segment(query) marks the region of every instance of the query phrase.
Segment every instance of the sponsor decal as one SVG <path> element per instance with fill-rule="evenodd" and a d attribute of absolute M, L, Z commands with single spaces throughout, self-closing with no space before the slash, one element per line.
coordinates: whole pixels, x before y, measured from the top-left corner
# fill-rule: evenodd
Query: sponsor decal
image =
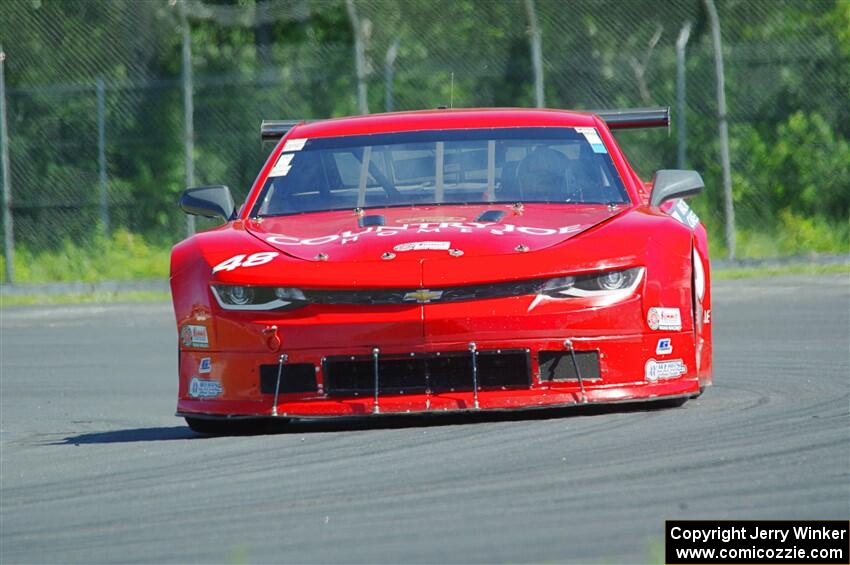
<path fill-rule="evenodd" d="M 651 330 L 668 330 L 677 331 L 681 330 L 681 318 L 679 308 L 666 308 L 654 307 L 649 309 L 647 316 L 647 323 Z"/>
<path fill-rule="evenodd" d="M 232 271 L 237 268 L 247 268 L 262 265 L 268 263 L 280 254 L 276 252 L 260 252 L 249 255 L 244 254 L 236 255 L 220 263 L 213 268 L 212 272 L 215 273 L 223 270 L 228 271 Z"/>
<path fill-rule="evenodd" d="M 703 324 L 707 325 L 711 323 L 711 311 L 712 310 L 708 309 L 704 311 L 703 316 Z"/>
<path fill-rule="evenodd" d="M 661 355 L 671 354 L 673 350 L 671 340 L 670 338 L 663 338 L 658 341 L 656 349 L 656 354 Z"/>
<path fill-rule="evenodd" d="M 681 359 L 666 361 L 657 361 L 654 359 L 649 359 L 645 365 L 645 380 L 652 382 L 660 380 L 676 378 L 686 373 L 686 367 Z"/>
<path fill-rule="evenodd" d="M 428 303 L 433 300 L 437 300 L 442 297 L 443 291 L 434 291 L 427 289 L 421 289 L 416 291 L 406 293 L 403 298 L 404 301 L 414 301 L 421 304 Z"/>
<path fill-rule="evenodd" d="M 414 242 L 399 244 L 393 247 L 393 250 L 399 252 L 403 251 L 422 250 L 446 250 L 450 249 L 451 243 L 448 241 L 423 241 L 419 242 Z"/>
<path fill-rule="evenodd" d="M 199 374 L 209 374 L 211 371 L 211 358 L 205 357 L 200 360 L 198 371 Z"/>
<path fill-rule="evenodd" d="M 193 398 L 213 398 L 223 394 L 223 389 L 219 381 L 200 379 L 197 377 L 193 377 L 190 382 L 189 389 L 189 395 Z"/>
<path fill-rule="evenodd" d="M 591 127 L 575 127 L 576 131 L 584 136 L 587 141 L 591 146 L 594 152 L 603 154 L 607 153 L 607 151 L 595 128 Z"/>
<path fill-rule="evenodd" d="M 471 233 L 480 232 L 498 236 L 520 234 L 531 236 L 549 236 L 570 234 L 580 232 L 583 228 L 582 224 L 552 228 L 544 228 L 529 226 L 518 226 L 511 224 L 502 224 L 471 222 L 414 222 L 390 226 L 371 226 L 359 231 L 346 230 L 338 234 L 330 234 L 303 239 L 283 234 L 272 234 L 266 237 L 267 242 L 274 245 L 287 246 L 303 246 L 322 245 L 334 242 L 345 244 L 355 243 L 362 237 L 388 237 L 402 235 L 432 233 Z M 235 256 L 228 261 L 236 260 Z"/>
<path fill-rule="evenodd" d="M 670 215 L 676 220 L 692 229 L 696 227 L 699 222 L 699 218 L 697 215 L 688 205 L 683 199 L 679 199 L 670 211 Z"/>
<path fill-rule="evenodd" d="M 192 331 L 190 326 L 184 325 L 181 330 L 181 342 L 184 347 L 190 347 L 192 344 Z"/>
<path fill-rule="evenodd" d="M 657 308 L 652 308 L 648 311 L 647 318 L 647 322 L 650 329 L 655 330 L 659 329 L 660 321 L 660 315 Z"/>
<path fill-rule="evenodd" d="M 309 138 L 300 138 L 296 139 L 289 139 L 285 142 L 282 152 L 293 152 L 302 150 Z"/>
<path fill-rule="evenodd" d="M 275 165 L 269 173 L 269 177 L 276 177 L 285 176 L 290 170 L 292 161 L 294 157 L 294 153 L 282 153 Z"/>
<path fill-rule="evenodd" d="M 195 325 L 184 325 L 181 329 L 181 341 L 184 347 L 200 347 L 204 348 L 209 346 L 207 330 L 205 326 Z"/>

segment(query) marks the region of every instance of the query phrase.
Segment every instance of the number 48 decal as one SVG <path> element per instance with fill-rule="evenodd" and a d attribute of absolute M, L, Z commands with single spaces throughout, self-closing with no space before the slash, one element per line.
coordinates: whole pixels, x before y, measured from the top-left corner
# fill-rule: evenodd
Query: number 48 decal
<path fill-rule="evenodd" d="M 212 272 L 215 273 L 222 270 L 231 271 L 239 267 L 251 267 L 266 264 L 280 254 L 276 252 L 260 252 L 249 255 L 241 254 L 232 257 L 215 266 Z"/>

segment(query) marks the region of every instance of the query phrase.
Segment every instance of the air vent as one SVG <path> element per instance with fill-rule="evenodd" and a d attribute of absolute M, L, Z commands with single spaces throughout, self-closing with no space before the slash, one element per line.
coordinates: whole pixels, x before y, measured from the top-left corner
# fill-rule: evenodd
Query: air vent
<path fill-rule="evenodd" d="M 497 222 L 501 220 L 504 216 L 506 212 L 499 210 L 488 210 L 479 215 L 476 220 L 478 222 Z"/>
<path fill-rule="evenodd" d="M 471 353 L 463 351 L 426 354 L 418 354 L 414 356 L 387 356 L 379 359 L 379 384 L 380 394 L 421 394 L 427 389 L 434 393 L 457 391 L 471 391 L 473 383 Z M 477 359 L 479 386 L 481 390 L 495 390 L 530 386 L 530 363 L 528 350 L 479 350 Z M 374 394 L 374 362 L 371 357 L 355 356 L 327 357 L 324 366 L 325 390 L 334 396 L 357 396 Z"/>
<path fill-rule="evenodd" d="M 315 365 L 308 363 L 285 364 L 280 384 L 280 393 L 284 394 L 291 393 L 317 392 L 316 372 Z M 274 364 L 260 365 L 260 391 L 265 394 L 274 394 L 278 371 L 278 365 Z"/>
<path fill-rule="evenodd" d="M 361 228 L 367 227 L 384 226 L 385 224 L 385 219 L 383 215 L 366 215 L 359 219 L 358 223 Z"/>
<path fill-rule="evenodd" d="M 539 359 L 540 377 L 542 381 L 578 381 L 575 365 L 577 364 L 581 372 L 582 380 L 587 381 L 600 380 L 599 355 L 597 351 L 575 351 L 575 364 L 569 351 L 539 351 Z"/>

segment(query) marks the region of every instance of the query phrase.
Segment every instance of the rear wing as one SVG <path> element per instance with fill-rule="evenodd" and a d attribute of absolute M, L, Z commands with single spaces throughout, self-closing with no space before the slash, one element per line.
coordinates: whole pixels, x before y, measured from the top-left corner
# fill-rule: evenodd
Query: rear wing
<path fill-rule="evenodd" d="M 669 127 L 670 123 L 670 106 L 665 107 L 643 108 L 597 110 L 589 110 L 588 112 L 595 114 L 603 120 L 610 129 L 625 129 L 659 127 Z"/>
<path fill-rule="evenodd" d="M 295 126 L 306 121 L 304 120 L 263 120 L 261 123 L 260 132 L 262 141 L 278 141 Z"/>
<path fill-rule="evenodd" d="M 610 129 L 625 129 L 659 127 L 670 127 L 670 106 L 667 107 L 619 109 L 591 110 L 587 111 L 600 117 Z M 262 141 L 278 141 L 295 126 L 306 121 L 304 120 L 262 120 L 260 130 Z"/>

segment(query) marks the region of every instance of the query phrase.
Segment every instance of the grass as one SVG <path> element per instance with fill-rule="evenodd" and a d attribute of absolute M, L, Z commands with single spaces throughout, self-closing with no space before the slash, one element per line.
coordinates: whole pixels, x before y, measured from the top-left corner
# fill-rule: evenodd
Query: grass
<path fill-rule="evenodd" d="M 850 273 L 850 264 L 845 263 L 841 264 L 802 264 L 778 266 L 725 269 L 712 270 L 711 276 L 713 280 L 727 280 L 748 278 L 768 277 L 795 274 L 807 274 L 811 275 L 845 273 Z"/>
<path fill-rule="evenodd" d="M 142 291 L 125 291 L 121 292 L 102 292 L 71 294 L 40 294 L 6 295 L 0 296 L 0 307 L 34 305 L 55 305 L 101 303 L 142 302 L 161 302 L 170 300 L 170 293 L 164 292 Z"/>
<path fill-rule="evenodd" d="M 757 229 L 739 227 L 736 231 L 736 256 L 741 259 L 792 256 L 802 256 L 815 253 L 832 254 L 850 254 L 850 222 L 837 222 L 819 218 L 796 215 L 789 210 L 781 210 L 771 222 L 775 225 L 769 227 L 764 220 L 760 222 L 751 221 L 750 225 L 758 225 Z M 708 224 L 710 249 L 713 256 L 722 257 L 726 255 L 726 246 L 721 222 Z"/>
<path fill-rule="evenodd" d="M 97 235 L 84 242 L 62 241 L 57 249 L 35 252 L 23 246 L 16 247 L 14 258 L 14 279 L 16 283 L 27 284 L 54 282 L 94 282 L 108 280 L 135 280 L 167 277 L 170 263 L 170 247 L 153 244 L 140 235 L 124 230 L 117 230 L 110 236 Z M 5 260 L 0 256 L 0 281 L 5 282 Z"/>

